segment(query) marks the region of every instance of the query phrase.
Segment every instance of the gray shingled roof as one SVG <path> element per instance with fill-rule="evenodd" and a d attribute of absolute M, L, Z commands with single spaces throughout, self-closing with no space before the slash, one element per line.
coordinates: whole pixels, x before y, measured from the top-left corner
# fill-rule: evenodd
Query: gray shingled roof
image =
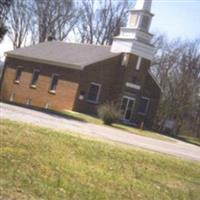
<path fill-rule="evenodd" d="M 110 47 L 108 46 L 101 46 L 85 44 L 72 43 L 60 42 L 56 41 L 53 41 L 49 42 L 45 42 L 34 45 L 27 47 L 14 50 L 6 53 L 8 57 L 12 57 L 38 62 L 50 64 L 57 65 L 65 67 L 80 69 L 83 69 L 85 66 L 119 55 L 120 54 L 111 53 L 110 51 Z"/>

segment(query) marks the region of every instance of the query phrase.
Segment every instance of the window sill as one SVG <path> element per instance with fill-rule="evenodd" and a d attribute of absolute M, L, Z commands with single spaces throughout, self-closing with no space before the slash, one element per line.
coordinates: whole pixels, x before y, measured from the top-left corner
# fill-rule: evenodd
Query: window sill
<path fill-rule="evenodd" d="M 38 87 L 35 85 L 30 85 L 30 88 L 35 89 Z"/>
<path fill-rule="evenodd" d="M 18 80 L 14 80 L 14 84 L 19 84 L 21 82 Z"/>
<path fill-rule="evenodd" d="M 94 101 L 86 99 L 88 100 L 85 100 L 89 103 L 94 104 L 99 104 L 99 102 L 98 101 Z"/>
<path fill-rule="evenodd" d="M 54 94 L 55 96 L 56 92 L 55 90 L 49 90 L 50 95 L 51 94 Z"/>

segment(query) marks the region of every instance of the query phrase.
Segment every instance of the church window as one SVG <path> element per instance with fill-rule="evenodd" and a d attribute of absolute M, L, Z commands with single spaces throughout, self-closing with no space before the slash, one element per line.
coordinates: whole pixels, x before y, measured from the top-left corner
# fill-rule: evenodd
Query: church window
<path fill-rule="evenodd" d="M 131 15 L 130 20 L 130 24 L 129 22 L 130 26 L 134 26 L 135 27 L 137 25 L 138 17 L 137 15 Z"/>
<path fill-rule="evenodd" d="M 35 87 L 37 83 L 39 76 L 40 71 L 38 70 L 34 70 L 33 73 L 31 83 L 31 87 Z"/>
<path fill-rule="evenodd" d="M 150 21 L 148 16 L 144 16 L 142 17 L 141 28 L 144 30 L 148 30 L 149 25 Z"/>
<path fill-rule="evenodd" d="M 49 90 L 50 92 L 54 92 L 55 93 L 59 78 L 59 75 L 58 74 L 54 74 L 53 73 L 52 78 Z"/>
<path fill-rule="evenodd" d="M 148 112 L 150 101 L 150 99 L 146 97 L 141 97 L 139 107 L 138 113 L 142 115 L 146 115 Z"/>
<path fill-rule="evenodd" d="M 16 73 L 14 81 L 15 83 L 19 83 L 20 82 L 20 78 L 22 73 L 22 67 L 18 67 L 16 70 Z"/>
<path fill-rule="evenodd" d="M 88 94 L 88 99 L 87 97 L 88 101 L 96 103 L 98 102 L 100 94 L 101 86 L 100 84 L 94 83 L 92 82 L 90 85 L 89 91 Z"/>

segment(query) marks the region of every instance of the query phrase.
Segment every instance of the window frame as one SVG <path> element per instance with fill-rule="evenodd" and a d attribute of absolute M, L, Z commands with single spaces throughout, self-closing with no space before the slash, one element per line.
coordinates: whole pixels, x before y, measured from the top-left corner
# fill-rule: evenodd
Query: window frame
<path fill-rule="evenodd" d="M 22 75 L 23 70 L 22 72 L 23 68 L 22 66 L 17 66 L 15 75 L 13 83 L 14 81 L 15 84 L 19 84 L 20 83 L 20 79 Z M 18 71 L 19 70 L 21 70 L 19 78 L 17 80 L 18 75 L 17 77 Z"/>
<path fill-rule="evenodd" d="M 145 112 L 144 113 L 139 111 L 138 110 L 138 114 L 139 114 L 144 116 L 148 114 L 150 102 L 150 98 L 142 96 L 141 95 L 140 99 L 143 99 L 147 100 L 146 109 L 145 107 Z M 139 107 L 140 109 L 140 104 Z"/>
<path fill-rule="evenodd" d="M 51 76 L 51 81 L 49 87 L 49 93 L 54 94 L 56 93 L 57 85 L 58 85 L 59 77 L 60 75 L 56 73 L 53 73 Z M 53 80 L 54 76 L 58 76 L 58 78 L 55 90 L 50 89 L 53 87 L 51 87 L 53 83 Z"/>
<path fill-rule="evenodd" d="M 91 103 L 98 103 L 99 101 L 101 91 L 102 85 L 98 83 L 94 82 L 91 82 L 89 86 L 88 94 L 87 95 L 87 101 Z M 92 100 L 88 99 L 89 98 L 89 94 L 91 86 L 92 85 L 98 86 L 98 90 L 96 98 L 95 102 L 94 100 Z"/>
<path fill-rule="evenodd" d="M 40 71 L 39 69 L 34 69 L 32 74 L 32 78 L 30 84 L 31 89 L 32 88 L 36 88 L 37 86 L 38 78 L 39 80 Z M 38 74 L 39 72 L 38 77 L 35 84 L 33 84 L 33 80 L 35 72 L 38 72 Z"/>

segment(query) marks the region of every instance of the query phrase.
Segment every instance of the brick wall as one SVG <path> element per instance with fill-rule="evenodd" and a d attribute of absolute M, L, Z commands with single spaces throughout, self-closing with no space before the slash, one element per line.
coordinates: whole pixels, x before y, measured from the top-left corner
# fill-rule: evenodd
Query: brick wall
<path fill-rule="evenodd" d="M 82 72 L 82 74 L 80 83 L 80 87 L 78 93 L 83 92 L 85 93 L 84 98 L 84 100 L 79 100 L 77 97 L 77 100 L 75 110 L 86 113 L 92 114 L 96 114 L 97 109 L 99 105 L 105 102 L 110 101 L 118 101 L 119 99 L 119 94 L 121 90 L 121 88 L 123 77 L 123 70 L 121 64 L 121 55 L 87 66 Z M 101 84 L 101 91 L 98 103 L 92 103 L 87 101 L 88 91 L 89 93 L 89 87 L 91 82 L 95 82 L 96 83 Z"/>
<path fill-rule="evenodd" d="M 121 104 L 122 97 L 123 95 L 135 97 L 136 102 L 132 116 L 132 120 L 136 121 L 139 123 L 144 120 L 149 128 L 152 124 L 155 115 L 160 96 L 160 90 L 148 72 L 150 64 L 150 60 L 142 59 L 140 70 L 136 70 L 136 66 L 138 58 L 136 55 L 130 55 L 128 66 L 121 66 L 122 55 L 117 56 L 88 66 L 83 70 L 78 70 L 55 66 L 48 65 L 10 58 L 7 58 L 6 63 L 6 67 L 1 88 L 0 98 L 6 101 L 9 101 L 12 94 L 15 93 L 14 101 L 18 103 L 25 104 L 29 98 L 32 98 L 32 106 L 43 107 L 48 103 L 50 109 L 61 110 L 68 109 L 90 114 L 95 114 L 99 105 L 110 100 Z M 91 81 L 100 84 L 101 84 L 101 91 L 98 103 L 92 103 L 87 101 L 88 93 Z M 151 101 L 148 115 L 144 116 L 137 114 L 141 96 L 149 97 Z M 52 73 L 56 73 L 60 75 L 55 95 L 48 92 L 51 80 Z M 30 88 L 30 84 L 32 77 L 32 73 L 34 69 L 40 69 L 40 75 L 38 80 L 36 89 Z M 16 69 L 19 65 L 24 67 L 19 84 L 14 84 L 13 81 L 16 73 Z M 133 76 L 137 79 L 137 84 L 141 86 L 141 90 L 132 89 L 126 86 L 126 82 L 133 82 Z M 80 101 L 79 96 L 84 91 L 84 99 Z"/>
<path fill-rule="evenodd" d="M 14 98 L 14 102 L 22 104 L 26 104 L 28 99 L 31 98 L 32 100 L 32 105 L 39 107 L 44 107 L 48 104 L 50 109 L 62 110 L 67 109 L 73 109 L 79 85 L 80 71 L 76 70 L 67 69 L 55 66 L 53 66 L 37 63 L 11 58 L 7 58 L 6 65 L 6 70 L 5 68 L 1 89 L 1 99 L 5 101 L 9 101 L 12 94 L 15 94 Z M 52 72 L 53 73 L 61 74 L 60 75 L 58 83 L 56 90 L 56 94 L 51 94 L 48 92 L 51 81 Z M 37 88 L 30 88 L 30 83 L 32 79 L 32 73 L 34 69 L 40 69 L 40 74 L 39 78 L 37 82 Z M 23 67 L 23 71 L 20 80 L 20 84 L 16 84 L 13 82 L 16 73 L 16 69 L 19 65 Z"/>
<path fill-rule="evenodd" d="M 146 78 L 145 79 L 145 83 L 141 92 L 141 96 L 149 97 L 150 99 L 150 104 L 148 112 L 148 114 L 144 119 L 144 116 L 142 120 L 142 116 L 140 116 L 141 120 L 145 121 L 147 123 L 145 123 L 147 128 L 151 128 L 153 124 L 156 113 L 158 107 L 161 94 L 161 90 L 154 80 L 153 79 L 150 74 L 147 74 Z"/>
<path fill-rule="evenodd" d="M 149 70 L 151 62 L 150 61 L 143 58 L 141 61 L 140 69 L 138 71 L 136 68 L 137 63 L 138 59 L 138 56 L 131 54 L 133 55 L 130 55 L 128 64 L 124 69 L 124 77 L 122 85 L 122 91 L 121 96 L 128 96 L 133 97 L 135 98 L 135 102 L 134 109 L 132 115 L 132 121 L 139 125 L 141 122 L 145 122 L 145 126 L 148 128 L 152 127 L 153 120 L 155 116 L 157 107 L 158 105 L 161 91 L 152 78 L 149 74 L 148 70 Z M 140 102 L 141 97 L 144 97 L 150 98 L 150 104 L 148 112 L 146 115 L 142 115 L 138 113 Z M 141 89 L 139 90 L 127 87 L 126 84 L 128 82 L 141 86 Z"/>

